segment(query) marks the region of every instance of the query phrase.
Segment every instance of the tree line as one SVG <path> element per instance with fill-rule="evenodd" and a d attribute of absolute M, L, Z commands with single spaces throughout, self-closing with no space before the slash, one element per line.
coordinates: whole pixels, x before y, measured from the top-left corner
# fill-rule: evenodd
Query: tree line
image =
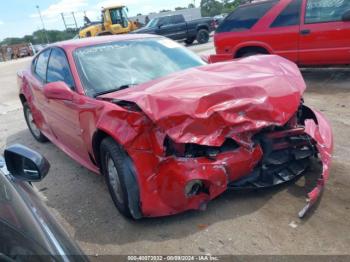
<path fill-rule="evenodd" d="M 206 16 L 213 17 L 213 16 L 225 13 L 229 13 L 231 12 L 240 5 L 243 4 L 248 3 L 253 1 L 251 0 L 201 0 L 200 4 L 202 16 Z"/>
<path fill-rule="evenodd" d="M 30 35 L 26 35 L 23 37 L 12 37 L 6 38 L 2 41 L 0 43 L 1 47 L 3 45 L 9 45 L 25 43 L 32 43 L 33 45 L 38 44 L 47 44 L 49 40 L 50 43 L 71 39 L 78 33 L 77 31 L 72 29 L 62 31 L 58 30 L 38 30 L 34 32 Z"/>

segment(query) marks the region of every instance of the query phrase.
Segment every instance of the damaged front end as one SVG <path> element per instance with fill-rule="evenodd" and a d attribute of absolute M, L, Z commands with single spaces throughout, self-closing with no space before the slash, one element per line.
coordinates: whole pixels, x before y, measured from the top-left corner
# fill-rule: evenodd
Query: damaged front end
<path fill-rule="evenodd" d="M 193 209 L 204 210 L 208 202 L 228 189 L 261 188 L 275 186 L 296 179 L 305 173 L 313 159 L 318 158 L 322 162 L 323 170 L 318 179 L 316 187 L 308 194 L 307 205 L 300 211 L 299 216 L 303 216 L 317 200 L 329 175 L 329 169 L 333 147 L 332 131 L 328 122 L 322 114 L 303 105 L 302 96 L 305 89 L 305 84 L 296 65 L 282 58 L 275 56 L 256 56 L 234 62 L 213 64 L 184 71 L 134 87 L 132 91 L 126 90 L 103 96 L 99 99 L 109 100 L 130 113 L 121 113 L 130 123 L 121 122 L 119 130 L 131 130 L 115 138 L 125 149 L 135 165 L 140 195 L 140 206 L 143 216 L 165 216 Z"/>
<path fill-rule="evenodd" d="M 232 189 L 253 189 L 270 187 L 294 180 L 305 173 L 311 164 L 322 164 L 322 172 L 318 176 L 317 181 L 313 181 L 316 186 L 307 194 L 307 204 L 298 214 L 300 218 L 304 217 L 307 212 L 318 199 L 329 176 L 329 167 L 331 160 L 331 154 L 333 150 L 332 131 L 329 124 L 322 114 L 307 107 L 302 104 L 297 115 L 284 127 L 271 130 L 264 130 L 255 136 L 256 141 L 260 144 L 263 150 L 263 155 L 261 160 L 251 173 L 251 174 L 236 181 L 231 182 L 228 187 Z M 313 161 L 314 158 L 319 161 Z"/>
<path fill-rule="evenodd" d="M 272 187 L 294 180 L 305 174 L 311 165 L 322 165 L 322 170 L 314 184 L 317 185 L 307 194 L 307 205 L 298 213 L 301 219 L 318 199 L 328 178 L 331 155 L 333 149 L 332 132 L 330 126 L 322 114 L 302 105 L 296 115 L 283 127 L 274 126 L 262 129 L 256 134 L 251 133 L 234 137 L 238 142 L 231 138 L 226 139 L 222 146 L 206 146 L 195 144 L 176 144 L 166 136 L 164 143 L 166 155 L 169 159 L 161 164 L 160 173 L 166 173 L 165 183 L 159 184 L 160 191 L 164 199 L 174 199 L 173 207 L 190 207 L 190 209 L 205 209 L 207 202 L 228 189 L 238 190 L 245 189 L 256 189 Z M 238 137 L 245 138 L 240 141 Z M 173 190 L 178 187 L 180 191 Z M 184 201 L 179 201 L 182 197 Z"/>

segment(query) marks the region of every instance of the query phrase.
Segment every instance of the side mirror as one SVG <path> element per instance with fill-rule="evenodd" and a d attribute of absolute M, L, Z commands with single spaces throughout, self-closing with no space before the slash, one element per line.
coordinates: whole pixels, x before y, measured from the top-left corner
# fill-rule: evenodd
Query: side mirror
<path fill-rule="evenodd" d="M 37 182 L 42 180 L 47 174 L 50 168 L 50 165 L 46 158 L 35 151 L 21 145 L 17 144 L 9 147 L 5 150 L 4 155 L 7 169 L 12 176 L 24 181 L 33 182 Z"/>
<path fill-rule="evenodd" d="M 346 21 L 344 22 L 350 21 L 350 10 L 348 10 L 343 14 L 342 19 L 342 21 Z"/>
<path fill-rule="evenodd" d="M 163 28 L 163 24 L 159 24 L 158 26 L 159 30 L 162 26 Z"/>
<path fill-rule="evenodd" d="M 59 81 L 58 82 L 54 82 L 46 84 L 43 89 L 44 96 L 49 99 L 64 100 L 72 101 L 73 99 L 73 92 L 70 88 L 65 82 Z"/>

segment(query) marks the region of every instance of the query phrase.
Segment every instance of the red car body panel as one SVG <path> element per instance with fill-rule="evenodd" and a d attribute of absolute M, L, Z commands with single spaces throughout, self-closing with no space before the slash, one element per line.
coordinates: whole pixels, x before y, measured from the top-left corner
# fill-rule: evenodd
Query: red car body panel
<path fill-rule="evenodd" d="M 277 54 L 294 62 L 301 66 L 334 65 L 339 65 L 350 64 L 350 21 L 327 22 L 310 24 L 305 24 L 305 11 L 308 0 L 302 0 L 300 24 L 296 25 L 279 27 L 270 27 L 276 18 L 293 0 L 286 0 L 277 2 L 251 29 L 244 31 L 215 33 L 214 40 L 216 51 L 216 55 L 211 56 L 211 61 L 226 61 L 238 57 L 239 51 L 244 48 L 259 47 L 264 49 L 268 54 Z M 310 32 L 307 34 L 300 33 L 305 30 Z"/>
<path fill-rule="evenodd" d="M 59 44 L 65 50 L 77 88 L 71 101 L 47 99 L 42 93 L 43 85 L 32 74 L 30 70 L 23 71 L 19 79 L 20 95 L 25 97 L 31 107 L 35 121 L 43 133 L 55 144 L 74 159 L 92 171 L 99 173 L 98 158 L 94 144 L 96 135 L 101 132 L 111 137 L 124 148 L 132 160 L 136 172 L 140 195 L 140 206 L 143 216 L 163 216 L 182 212 L 186 210 L 204 208 L 207 202 L 227 190 L 229 183 L 240 179 L 250 174 L 263 158 L 263 148 L 254 141 L 253 137 L 262 130 L 274 126 L 281 127 L 286 125 L 297 128 L 294 118 L 298 110 L 305 88 L 305 84 L 296 65 L 278 56 L 258 56 L 231 62 L 207 65 L 186 70 L 127 89 L 101 96 L 96 99 L 85 96 L 72 55 L 76 48 L 101 42 L 140 38 L 140 35 L 132 36 L 105 37 Z M 240 145 L 236 149 L 218 153 L 215 157 L 180 157 L 166 154 L 164 144 L 167 137 L 177 144 L 191 143 L 208 146 L 222 146 L 226 138 L 231 138 Z M 324 117 L 316 112 L 317 120 L 308 120 L 305 131 L 319 144 L 319 149 L 324 165 L 324 172 L 320 180 L 320 186 L 328 177 L 328 169 L 333 146 L 331 129 Z M 187 183 L 196 179 L 203 181 L 208 192 L 189 197 L 184 194 L 184 189 Z M 317 187 L 310 195 L 310 206 L 314 203 L 321 188 Z"/>

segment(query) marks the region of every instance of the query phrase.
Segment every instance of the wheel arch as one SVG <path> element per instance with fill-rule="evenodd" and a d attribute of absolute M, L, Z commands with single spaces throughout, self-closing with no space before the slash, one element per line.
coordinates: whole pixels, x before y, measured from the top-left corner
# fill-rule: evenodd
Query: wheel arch
<path fill-rule="evenodd" d="M 109 137 L 113 138 L 115 141 L 115 138 L 110 134 L 104 130 L 102 129 L 97 129 L 93 135 L 92 138 L 92 147 L 95 164 L 100 168 L 101 168 L 101 164 L 100 149 L 101 142 L 106 138 Z M 119 144 L 119 143 L 117 140 L 116 142 Z"/>
<path fill-rule="evenodd" d="M 199 30 L 204 29 L 208 31 L 209 31 L 209 26 L 208 26 L 204 24 L 199 24 L 201 25 L 198 25 L 196 29 L 198 33 Z"/>
<path fill-rule="evenodd" d="M 246 43 L 243 45 L 237 46 L 233 55 L 233 58 L 237 58 L 241 57 L 244 53 L 253 51 L 257 51 L 262 53 L 265 54 L 270 54 L 274 53 L 272 48 L 268 45 L 264 43 L 258 42 L 252 42 L 250 43 Z"/>

